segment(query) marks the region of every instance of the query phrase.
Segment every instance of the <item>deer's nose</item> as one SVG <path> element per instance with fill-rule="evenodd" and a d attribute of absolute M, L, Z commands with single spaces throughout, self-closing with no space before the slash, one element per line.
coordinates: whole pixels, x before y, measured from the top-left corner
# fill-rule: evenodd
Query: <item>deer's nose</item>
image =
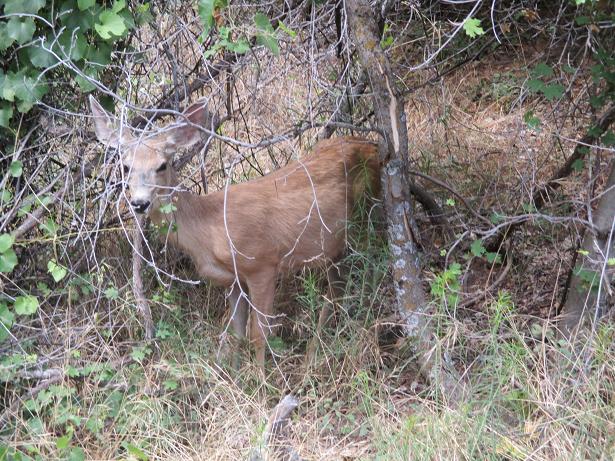
<path fill-rule="evenodd" d="M 150 205 L 150 201 L 144 200 L 133 200 L 135 201 L 131 201 L 131 205 L 135 211 L 135 212 L 140 213 L 145 213 Z"/>

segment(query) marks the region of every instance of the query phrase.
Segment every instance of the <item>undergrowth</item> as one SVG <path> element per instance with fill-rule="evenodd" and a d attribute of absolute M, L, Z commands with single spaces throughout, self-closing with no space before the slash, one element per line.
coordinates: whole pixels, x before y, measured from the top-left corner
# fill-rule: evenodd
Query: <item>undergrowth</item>
<path fill-rule="evenodd" d="M 290 392 L 298 396 L 301 404 L 291 424 L 289 443 L 306 459 L 432 460 L 437 459 L 612 459 L 615 454 L 615 416 L 613 406 L 615 368 L 612 324 L 600 326 L 581 352 L 558 340 L 548 322 L 519 313 L 509 292 L 503 291 L 487 303 L 483 314 L 457 308 L 461 272 L 457 264 L 437 273 L 430 284 L 439 324 L 438 332 L 448 353 L 452 354 L 468 385 L 467 392 L 456 405 L 421 381 L 397 325 L 389 320 L 391 297 L 385 240 L 377 226 L 362 225 L 352 232 L 351 250 L 340 264 L 346 281 L 341 299 L 337 299 L 333 323 L 318 339 L 318 352 L 309 363 L 305 357 L 307 346 L 314 334 L 319 310 L 329 299 L 323 273 L 308 270 L 281 288 L 277 303 L 287 314 L 271 345 L 276 358 L 270 360 L 269 374 L 265 382 L 250 359 L 236 371 L 218 360 L 219 334 L 228 320 L 222 314 L 223 294 L 216 289 L 175 284 L 172 289 L 153 289 L 158 319 L 156 343 L 147 344 L 134 337 L 134 314 L 128 289 L 112 293 L 116 307 L 108 331 L 85 324 L 88 333 L 75 333 L 70 310 L 57 325 L 66 343 L 66 352 L 56 355 L 42 337 L 20 343 L 20 351 L 7 356 L 2 361 L 3 414 L 1 459 L 150 459 L 245 459 L 255 447 L 262 446 L 267 416 L 280 397 Z M 21 372 L 36 355 L 50 354 L 60 371 L 52 385 L 31 395 L 21 392 L 39 377 L 33 369 L 28 380 Z"/>

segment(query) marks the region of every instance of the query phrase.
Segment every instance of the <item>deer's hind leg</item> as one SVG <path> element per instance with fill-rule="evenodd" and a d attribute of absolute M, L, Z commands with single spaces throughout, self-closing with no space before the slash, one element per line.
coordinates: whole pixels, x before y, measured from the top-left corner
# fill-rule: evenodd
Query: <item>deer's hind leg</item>
<path fill-rule="evenodd" d="M 311 340 L 308 346 L 307 353 L 307 357 L 308 361 L 312 361 L 316 353 L 323 329 L 327 327 L 329 324 L 334 312 L 334 307 L 338 300 L 342 298 L 344 291 L 344 282 L 337 267 L 331 262 L 327 267 L 326 273 L 329 299 L 325 299 L 325 302 L 319 314 L 315 335 Z"/>

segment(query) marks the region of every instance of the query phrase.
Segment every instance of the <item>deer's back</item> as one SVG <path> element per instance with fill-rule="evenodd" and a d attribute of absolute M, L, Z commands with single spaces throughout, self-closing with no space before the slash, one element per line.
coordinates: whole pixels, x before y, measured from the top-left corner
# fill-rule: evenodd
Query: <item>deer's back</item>
<path fill-rule="evenodd" d="M 274 266 L 281 271 L 293 271 L 302 266 L 319 264 L 324 260 L 337 259 L 344 250 L 346 223 L 350 219 L 354 203 L 367 187 L 377 187 L 379 175 L 376 145 L 364 139 L 346 137 L 318 142 L 312 153 L 303 159 L 291 162 L 286 166 L 264 177 L 229 187 L 226 196 L 226 220 L 224 220 L 224 190 L 200 198 L 207 209 L 202 212 L 217 214 L 212 226 L 219 228 L 203 234 L 208 236 L 202 244 L 211 246 L 218 263 L 225 263 L 228 269 L 232 272 L 233 262 L 229 248 L 229 237 L 236 251 L 235 262 L 241 278 L 259 270 L 263 265 Z"/>

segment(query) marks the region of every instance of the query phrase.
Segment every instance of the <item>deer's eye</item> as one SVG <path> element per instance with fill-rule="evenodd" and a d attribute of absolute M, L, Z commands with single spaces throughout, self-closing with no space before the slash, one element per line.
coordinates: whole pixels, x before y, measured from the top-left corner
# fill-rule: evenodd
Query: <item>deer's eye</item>
<path fill-rule="evenodd" d="M 166 170 L 167 168 L 167 162 L 163 162 L 157 169 L 156 172 L 161 172 Z"/>

